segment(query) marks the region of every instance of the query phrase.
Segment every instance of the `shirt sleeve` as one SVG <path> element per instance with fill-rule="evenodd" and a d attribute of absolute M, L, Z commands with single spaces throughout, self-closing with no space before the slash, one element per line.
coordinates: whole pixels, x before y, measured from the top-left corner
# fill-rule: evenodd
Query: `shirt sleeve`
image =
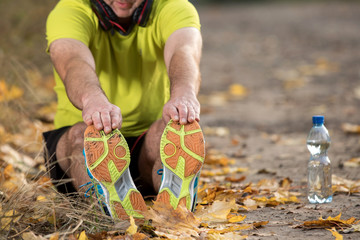
<path fill-rule="evenodd" d="M 85 5 L 84 3 L 80 3 L 76 1 L 67 1 L 61 0 L 58 4 L 52 11 L 47 18 L 46 26 L 47 48 L 46 50 L 48 53 L 50 44 L 54 41 L 58 39 L 65 38 L 70 38 L 78 40 L 89 46 L 91 40 L 95 29 L 99 26 L 96 20 L 95 22 L 93 16 L 94 14 L 90 6 Z"/>
<path fill-rule="evenodd" d="M 158 37 L 159 37 L 162 44 L 165 44 L 169 36 L 174 32 L 179 29 L 187 27 L 194 27 L 200 30 L 200 21 L 198 13 L 194 6 L 186 0 L 178 0 L 174 1 L 168 1 L 160 10 L 156 19 Z"/>

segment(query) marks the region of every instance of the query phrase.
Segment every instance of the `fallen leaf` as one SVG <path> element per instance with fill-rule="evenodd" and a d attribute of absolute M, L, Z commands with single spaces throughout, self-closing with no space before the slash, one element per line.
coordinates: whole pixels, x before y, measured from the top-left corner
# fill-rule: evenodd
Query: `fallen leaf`
<path fill-rule="evenodd" d="M 252 210 L 256 210 L 258 207 L 257 201 L 254 200 L 250 198 L 246 198 L 243 202 L 243 204 L 248 208 L 246 209 Z"/>
<path fill-rule="evenodd" d="M 270 222 L 268 221 L 262 221 L 258 222 L 254 222 L 252 225 L 255 227 L 253 228 L 259 228 L 264 226 L 268 224 Z"/>
<path fill-rule="evenodd" d="M 227 177 L 226 176 L 225 181 L 227 181 L 235 183 L 241 182 L 245 180 L 246 178 L 246 176 L 242 176 L 237 178 L 231 177 Z"/>
<path fill-rule="evenodd" d="M 346 233 L 356 232 L 360 232 L 360 224 L 355 224 L 353 225 L 349 228 L 344 229 L 340 229 L 341 232 Z"/>
<path fill-rule="evenodd" d="M 0 79 L 0 102 L 5 102 L 13 100 L 15 100 L 22 97 L 24 92 L 22 89 L 13 85 L 9 87 L 3 78 L 1 81 Z"/>
<path fill-rule="evenodd" d="M 325 230 L 329 230 L 335 238 L 335 240 L 343 240 L 343 236 L 337 232 L 335 228 L 330 228 L 332 229 L 327 229 Z"/>
<path fill-rule="evenodd" d="M 52 234 L 49 239 L 50 240 L 58 240 L 59 238 L 59 233 L 57 232 L 53 234 Z"/>
<path fill-rule="evenodd" d="M 295 227 L 300 228 L 311 228 L 309 229 L 322 228 L 324 229 L 329 228 L 347 228 L 351 227 L 351 223 L 352 224 L 357 220 L 353 217 L 352 217 L 346 220 L 342 220 L 341 217 L 341 213 L 335 217 L 333 217 L 329 216 L 327 219 L 323 219 L 321 216 L 319 219 L 320 220 L 306 221 L 302 224 Z"/>
<path fill-rule="evenodd" d="M 34 234 L 31 230 L 30 232 L 26 232 L 21 235 L 22 239 L 25 240 L 44 240 L 46 239 L 40 236 L 35 235 L 35 232 Z"/>
<path fill-rule="evenodd" d="M 1 152 L 6 155 L 3 158 L 4 161 L 13 166 L 16 168 L 20 169 L 22 172 L 26 172 L 30 170 L 31 168 L 35 167 L 36 163 L 33 159 L 28 156 L 17 151 L 9 145 L 5 143 L 5 145 L 0 146 L 0 152 Z"/>
<path fill-rule="evenodd" d="M 203 128 L 203 132 L 205 135 L 212 136 L 225 137 L 229 135 L 230 133 L 230 132 L 229 128 L 225 127 L 205 127 Z"/>
<path fill-rule="evenodd" d="M 240 173 L 247 172 L 248 170 L 248 168 L 234 167 L 223 167 L 225 168 L 215 169 L 208 170 L 206 169 L 202 170 L 201 175 L 203 177 L 209 177 L 220 176 L 229 174 Z"/>
<path fill-rule="evenodd" d="M 245 239 L 249 237 L 246 235 L 242 235 L 239 233 L 233 232 L 229 232 L 224 234 L 216 233 L 207 234 L 206 239 L 211 240 L 230 240 L 228 239 L 236 240 Z"/>
<path fill-rule="evenodd" d="M 243 85 L 237 84 L 233 84 L 229 86 L 229 93 L 234 96 L 239 97 L 243 97 L 247 95 L 248 93 L 247 87 L 246 89 Z"/>
<path fill-rule="evenodd" d="M 342 130 L 347 133 L 356 133 L 356 134 L 360 133 L 360 125 L 348 123 L 343 123 L 341 126 Z"/>
<path fill-rule="evenodd" d="M 244 230 L 252 229 L 254 227 L 250 224 L 245 224 L 241 225 L 235 225 L 222 229 L 212 229 L 208 230 L 208 234 L 218 233 L 221 234 L 231 232 L 237 231 Z"/>
<path fill-rule="evenodd" d="M 234 165 L 236 161 L 232 158 L 230 158 L 223 154 L 215 151 L 216 150 L 210 150 L 206 155 L 205 160 L 205 164 L 208 165 L 217 165 L 225 167 L 225 166 Z"/>
<path fill-rule="evenodd" d="M 195 215 L 203 221 L 208 222 L 219 222 L 226 221 L 227 217 L 231 210 L 236 210 L 239 208 L 235 201 L 235 199 L 233 199 L 229 202 L 225 200 L 223 201 L 214 201 L 213 204 L 209 207 L 196 211 Z"/>
<path fill-rule="evenodd" d="M 137 234 L 136 232 L 133 236 L 132 234 L 132 239 L 135 240 L 141 240 L 148 239 L 148 236 L 142 233 L 137 232 Z"/>
<path fill-rule="evenodd" d="M 230 223 L 235 223 L 240 222 L 246 219 L 246 215 L 240 215 L 238 216 L 231 217 L 230 219 L 228 219 L 229 224 Z"/>
<path fill-rule="evenodd" d="M 332 175 L 332 189 L 334 193 L 346 193 L 350 194 L 355 193 L 359 193 L 360 191 L 360 180 L 355 181 L 342 178 L 335 175 Z"/>
<path fill-rule="evenodd" d="M 209 95 L 199 95 L 199 100 L 202 105 L 208 105 L 216 107 L 220 107 L 225 105 L 228 102 L 229 98 L 229 94 L 226 92 L 215 92 Z"/>
<path fill-rule="evenodd" d="M 36 201 L 43 202 L 47 200 L 45 196 L 39 195 L 38 197 L 37 195 Z"/>
<path fill-rule="evenodd" d="M 174 236 L 181 236 L 185 237 L 190 236 L 199 236 L 198 234 L 199 230 L 198 227 L 200 224 L 200 220 L 190 211 L 187 208 L 180 205 L 174 210 L 170 204 L 166 204 L 158 202 L 154 202 L 154 204 L 144 215 L 146 219 L 152 219 L 152 224 L 156 229 L 155 233 L 161 236 L 166 236 L 171 239 Z"/>
<path fill-rule="evenodd" d="M 79 236 L 78 239 L 79 240 L 88 240 L 88 238 L 85 232 L 86 231 L 82 231 Z"/>
<path fill-rule="evenodd" d="M 1 223 L 0 229 L 8 231 L 9 230 L 12 223 L 17 223 L 20 218 L 20 216 L 18 212 L 14 210 L 9 210 L 4 213 L 2 217 L 1 215 L 1 219 L 0 223 Z"/>
<path fill-rule="evenodd" d="M 134 235 L 137 231 L 138 228 L 136 224 L 135 223 L 133 216 L 130 216 L 130 226 L 127 228 L 126 233 L 131 234 L 129 235 Z"/>
<path fill-rule="evenodd" d="M 353 158 L 345 162 L 344 161 L 344 166 L 349 167 L 360 167 L 360 157 L 356 158 Z"/>

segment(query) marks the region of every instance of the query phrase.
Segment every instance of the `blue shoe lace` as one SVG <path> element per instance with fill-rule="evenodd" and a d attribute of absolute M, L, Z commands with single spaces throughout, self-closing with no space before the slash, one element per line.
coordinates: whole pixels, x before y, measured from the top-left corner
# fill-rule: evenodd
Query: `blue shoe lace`
<path fill-rule="evenodd" d="M 79 185 L 79 189 L 80 189 L 89 185 L 91 185 L 85 192 L 84 194 L 85 198 L 89 198 L 90 197 L 94 194 L 95 188 L 94 183 L 91 181 L 88 182 L 80 186 Z"/>
<path fill-rule="evenodd" d="M 83 155 L 85 160 L 85 164 L 88 176 L 90 177 L 91 181 L 88 182 L 78 187 L 80 188 L 84 187 L 89 186 L 87 190 L 86 190 L 84 194 L 85 198 L 89 198 L 90 197 L 95 193 L 96 196 L 103 212 L 108 215 L 110 216 L 109 210 L 107 209 L 106 205 L 103 201 L 104 197 L 105 198 L 102 187 L 97 183 L 94 181 L 94 177 L 93 176 L 87 167 L 86 160 L 85 151 L 83 148 Z"/>
<path fill-rule="evenodd" d="M 163 169 L 158 169 L 157 172 L 158 175 L 163 175 Z"/>

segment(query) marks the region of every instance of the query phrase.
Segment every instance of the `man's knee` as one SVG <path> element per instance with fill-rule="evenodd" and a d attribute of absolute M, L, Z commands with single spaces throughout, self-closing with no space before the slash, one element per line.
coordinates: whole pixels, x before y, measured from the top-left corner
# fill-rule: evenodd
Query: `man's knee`
<path fill-rule="evenodd" d="M 71 127 L 67 133 L 67 141 L 74 147 L 79 147 L 83 146 L 84 140 L 84 132 L 87 126 L 85 123 L 81 122 L 80 122 Z"/>
<path fill-rule="evenodd" d="M 83 143 L 84 139 L 83 135 L 86 128 L 86 124 L 84 123 L 77 123 L 66 131 L 59 141 L 56 148 L 56 154 L 58 159 L 59 159 L 69 158 L 76 150 L 77 152 L 79 148 L 83 148 Z"/>

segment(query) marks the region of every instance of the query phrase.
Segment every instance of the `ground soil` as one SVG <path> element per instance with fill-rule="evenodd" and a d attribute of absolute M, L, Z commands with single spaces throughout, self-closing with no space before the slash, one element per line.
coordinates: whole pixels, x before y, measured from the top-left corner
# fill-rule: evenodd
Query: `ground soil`
<path fill-rule="evenodd" d="M 201 18 L 204 43 L 202 65 L 202 79 L 201 96 L 208 96 L 227 91 L 231 84 L 240 84 L 248 88 L 249 94 L 241 99 L 203 98 L 201 123 L 203 128 L 210 127 L 226 127 L 230 129 L 230 134 L 223 136 L 206 135 L 207 149 L 217 149 L 236 159 L 238 166 L 250 168 L 246 181 L 255 182 L 260 179 L 289 177 L 304 195 L 300 197 L 302 203 L 298 205 L 288 205 L 271 208 L 263 208 L 247 213 L 247 220 L 260 221 L 270 220 L 266 227 L 250 233 L 249 239 L 334 239 L 330 232 L 323 230 L 306 230 L 292 228 L 303 221 L 315 220 L 321 217 L 335 216 L 341 213 L 344 219 L 351 217 L 360 218 L 360 196 L 335 195 L 332 203 L 321 205 L 308 204 L 305 198 L 306 174 L 306 165 L 310 155 L 304 142 L 312 125 L 311 118 L 313 114 L 323 114 L 332 140 L 329 156 L 332 162 L 333 174 L 347 179 L 360 180 L 359 168 L 349 168 L 344 166 L 344 162 L 354 157 L 360 157 L 360 137 L 356 134 L 346 134 L 340 126 L 344 123 L 360 124 L 359 95 L 356 91 L 360 86 L 360 5 L 354 2 L 316 2 L 296 3 L 229 4 L 215 5 L 197 5 Z M 328 64 L 323 74 L 303 74 L 299 69 L 306 64 L 314 66 L 320 58 Z M 360 239 L 360 233 L 343 234 L 344 239 Z M 240 140 L 238 145 L 231 144 L 233 139 Z M 262 169 L 267 169 L 261 174 L 257 172 Z"/>

